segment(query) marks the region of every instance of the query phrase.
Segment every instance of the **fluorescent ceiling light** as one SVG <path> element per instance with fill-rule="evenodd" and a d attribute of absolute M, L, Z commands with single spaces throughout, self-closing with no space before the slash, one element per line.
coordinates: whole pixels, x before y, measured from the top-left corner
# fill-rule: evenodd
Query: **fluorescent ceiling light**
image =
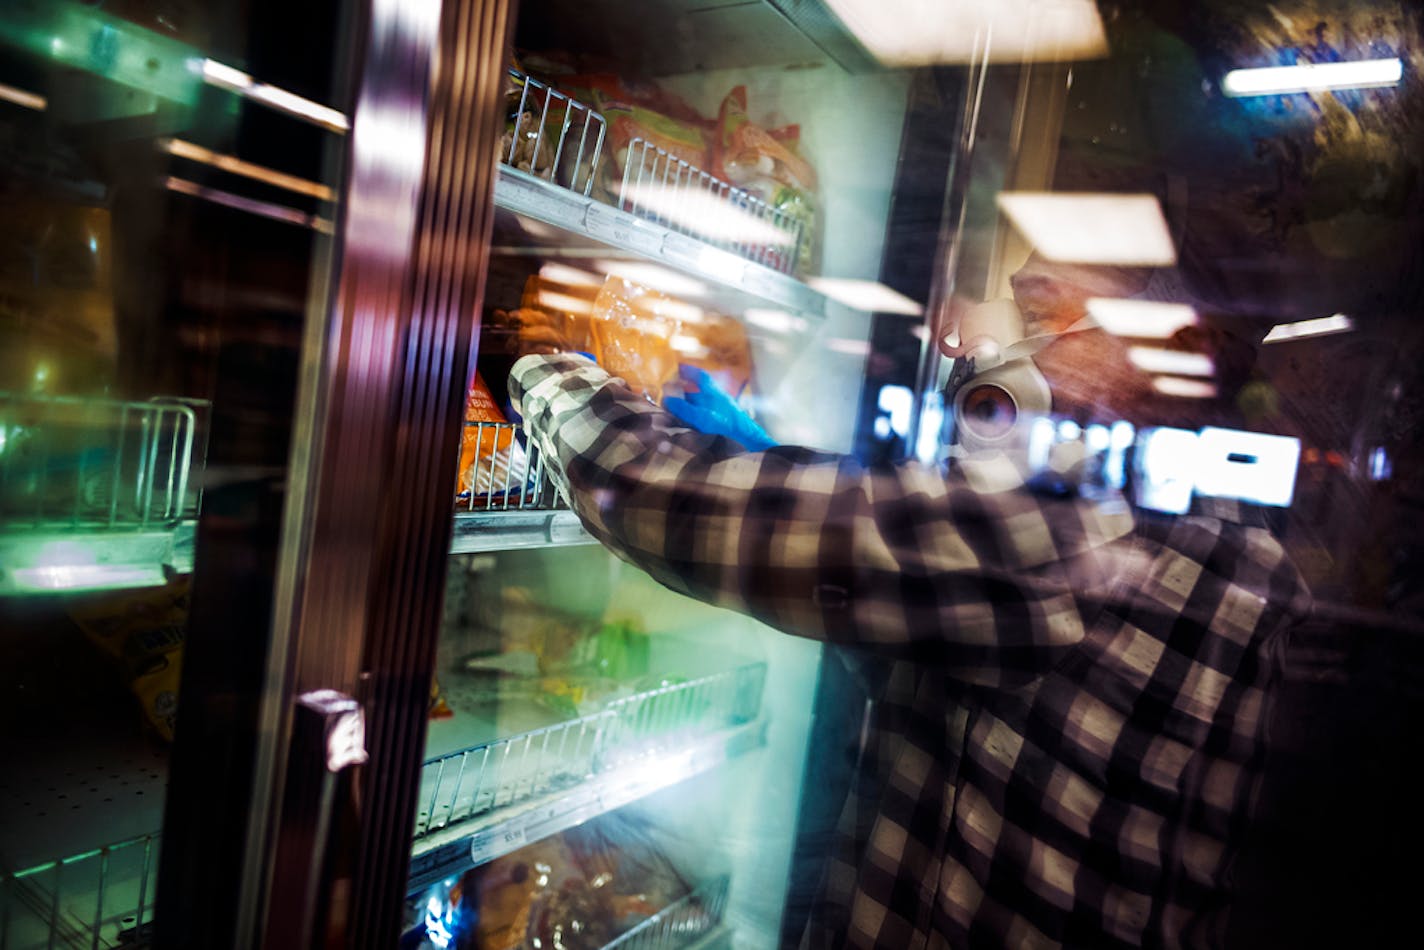
<path fill-rule="evenodd" d="M 666 293 L 684 297 L 706 297 L 710 292 L 706 284 L 693 278 L 657 264 L 608 260 L 598 260 L 591 263 L 610 276 L 616 276 Z"/>
<path fill-rule="evenodd" d="M 603 277 L 578 268 L 559 263 L 546 263 L 541 266 L 539 272 L 540 277 L 565 285 L 576 286 L 601 287 L 604 282 Z"/>
<path fill-rule="evenodd" d="M 669 345 L 674 351 L 693 358 L 702 358 L 708 356 L 710 352 L 709 348 L 694 337 L 684 334 L 675 334 L 671 337 Z"/>
<path fill-rule="evenodd" d="M 902 66 L 976 62 L 1064 61 L 1100 57 L 1107 54 L 1106 36 L 1096 5 L 1092 0 L 826 0 L 831 9 L 873 56 L 886 65 Z"/>
<path fill-rule="evenodd" d="M 198 145 L 177 139 L 167 139 L 160 142 L 160 148 L 175 156 L 215 167 L 227 172 L 259 181 L 287 190 L 327 201 L 334 197 L 332 189 L 324 185 L 241 160 L 233 156 L 214 152 Z"/>
<path fill-rule="evenodd" d="M 1307 63 L 1285 66 L 1239 69 L 1227 72 L 1220 87 L 1225 95 L 1235 97 L 1288 94 L 1339 89 L 1394 86 L 1402 79 L 1402 61 L 1396 58 L 1345 62 Z"/>
<path fill-rule="evenodd" d="M 585 315 L 590 315 L 593 311 L 593 302 L 569 295 L 541 289 L 536 296 L 539 304 L 552 310 Z"/>
<path fill-rule="evenodd" d="M 1170 266 L 1176 263 L 1175 249 L 1157 198 L 1147 194 L 1006 192 L 999 195 L 998 204 L 1011 221 L 1046 259 L 1061 262 L 1139 266 Z"/>
<path fill-rule="evenodd" d="M 676 230 L 724 245 L 757 249 L 776 248 L 786 252 L 796 236 L 756 214 L 739 208 L 723 196 L 670 182 L 654 182 L 645 184 L 633 184 L 624 189 L 623 198 L 639 215 L 649 215 Z"/>
<path fill-rule="evenodd" d="M 774 333 L 783 333 L 800 332 L 806 328 L 806 323 L 804 319 L 784 311 L 756 308 L 750 308 L 745 311 L 743 315 L 746 322 Z"/>
<path fill-rule="evenodd" d="M 1098 325 L 1114 335 L 1141 338 L 1168 339 L 1181 328 L 1195 324 L 1198 316 L 1192 307 L 1182 304 L 1122 299 L 1092 298 L 1086 302 L 1086 309 Z"/>
<path fill-rule="evenodd" d="M 828 297 L 853 308 L 869 313 L 890 313 L 919 316 L 925 311 L 922 305 L 884 285 L 873 281 L 850 279 L 822 278 L 811 278 L 807 281 L 813 288 Z"/>
<path fill-rule="evenodd" d="M 47 99 L 43 96 L 4 84 L 0 84 L 0 99 L 18 105 L 38 111 L 44 111 L 47 107 Z"/>
<path fill-rule="evenodd" d="M 1333 316 L 1277 325 L 1272 328 L 1265 337 L 1262 343 L 1277 343 L 1304 337 L 1317 336 L 1345 332 L 1353 329 L 1354 325 L 1352 319 L 1342 313 Z"/>
<path fill-rule="evenodd" d="M 349 131 L 349 121 L 343 113 L 277 87 L 256 81 L 246 73 L 211 59 L 203 59 L 200 71 L 205 82 L 269 106 L 277 110 L 336 132 Z"/>
<path fill-rule="evenodd" d="M 825 345 L 828 350 L 845 355 L 863 357 L 868 356 L 871 351 L 871 345 L 868 341 L 844 338 L 832 338 L 825 341 Z"/>
<path fill-rule="evenodd" d="M 1214 365 L 1211 359 L 1203 354 L 1144 347 L 1130 347 L 1128 352 L 1129 360 L 1140 369 L 1149 373 L 1158 373 L 1188 376 L 1211 376 L 1214 371 Z"/>
<path fill-rule="evenodd" d="M 650 309 L 656 316 L 685 323 L 702 323 L 705 319 L 705 311 L 701 308 L 683 301 L 674 299 L 661 299 Z"/>
<path fill-rule="evenodd" d="M 1213 384 L 1204 380 L 1186 378 L 1175 376 L 1158 376 L 1153 379 L 1153 388 L 1164 395 L 1182 398 L 1214 398 L 1217 394 L 1217 387 Z"/>

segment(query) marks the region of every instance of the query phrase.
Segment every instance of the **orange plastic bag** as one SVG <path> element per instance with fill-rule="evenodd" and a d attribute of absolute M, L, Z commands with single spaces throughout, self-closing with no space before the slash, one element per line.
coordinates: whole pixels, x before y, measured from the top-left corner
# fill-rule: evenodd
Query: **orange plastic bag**
<path fill-rule="evenodd" d="M 523 452 L 514 441 L 514 430 L 499 409 L 488 388 L 477 371 L 468 390 L 457 490 L 458 495 L 466 496 L 472 493 L 478 495 L 523 487 L 514 481 L 522 466 Z"/>

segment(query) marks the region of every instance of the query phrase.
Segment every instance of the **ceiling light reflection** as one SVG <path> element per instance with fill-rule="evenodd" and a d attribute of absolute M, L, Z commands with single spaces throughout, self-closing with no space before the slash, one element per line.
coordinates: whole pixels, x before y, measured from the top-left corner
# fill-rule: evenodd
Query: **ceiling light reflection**
<path fill-rule="evenodd" d="M 1290 94 L 1338 89 L 1384 87 L 1397 85 L 1402 79 L 1402 61 L 1398 58 L 1346 62 L 1304 63 L 1285 66 L 1237 69 L 1227 72 L 1220 87 L 1225 95 L 1235 97 Z"/>
<path fill-rule="evenodd" d="M 211 59 L 202 59 L 199 70 L 205 82 L 216 87 L 226 89 L 244 97 L 260 102 L 279 111 L 335 132 L 347 132 L 350 127 L 347 117 L 339 111 L 274 86 L 256 81 L 246 73 Z"/>
<path fill-rule="evenodd" d="M 924 313 L 923 305 L 881 283 L 867 280 L 812 277 L 807 281 L 813 288 L 828 297 L 855 309 L 870 313 L 892 313 L 918 317 Z"/>
<path fill-rule="evenodd" d="M 1198 317 L 1193 308 L 1183 304 L 1123 299 L 1091 298 L 1085 303 L 1088 313 L 1100 327 L 1114 335 L 1141 338 L 1168 339 L 1181 328 L 1195 324 Z"/>
<path fill-rule="evenodd" d="M 0 84 L 0 99 L 27 108 L 37 111 L 44 111 L 47 107 L 47 99 L 43 96 L 1 83 Z"/>
<path fill-rule="evenodd" d="M 165 139 L 158 144 L 161 149 L 175 156 L 215 167 L 228 172 L 272 185 L 276 187 L 328 201 L 334 197 L 332 189 L 324 185 L 238 159 L 234 156 L 219 153 L 186 141 L 177 139 Z"/>
<path fill-rule="evenodd" d="M 1262 343 L 1277 343 L 1299 338 L 1332 334 L 1350 331 L 1355 327 L 1351 318 L 1343 314 L 1336 314 L 1328 317 L 1275 325 L 1263 339 Z"/>
<path fill-rule="evenodd" d="M 1214 365 L 1211 359 L 1203 354 L 1171 350 L 1135 346 L 1128 349 L 1128 356 L 1133 365 L 1146 372 L 1190 376 L 1211 376 L 1214 371 Z"/>
<path fill-rule="evenodd" d="M 657 264 L 608 260 L 596 260 L 591 263 L 606 274 L 623 278 L 669 294 L 687 297 L 699 298 L 708 296 L 710 291 L 706 284 L 693 278 Z"/>
<path fill-rule="evenodd" d="M 827 0 L 827 5 L 866 48 L 883 64 L 900 66 L 991 61 L 996 62 L 1059 61 L 1101 57 L 1108 51 L 1101 17 L 1093 0 L 860 0 Z"/>
<path fill-rule="evenodd" d="M 998 195 L 998 204 L 1010 220 L 1045 258 L 1053 261 L 1092 264 L 1113 264 L 1131 266 L 1170 266 L 1176 263 L 1175 248 L 1158 201 L 1150 194 L 1005 192 Z"/>
<path fill-rule="evenodd" d="M 1153 388 L 1164 395 L 1182 398 L 1198 398 L 1205 399 L 1214 398 L 1217 394 L 1217 387 L 1213 384 L 1204 380 L 1183 378 L 1174 376 L 1159 376 L 1153 379 Z"/>

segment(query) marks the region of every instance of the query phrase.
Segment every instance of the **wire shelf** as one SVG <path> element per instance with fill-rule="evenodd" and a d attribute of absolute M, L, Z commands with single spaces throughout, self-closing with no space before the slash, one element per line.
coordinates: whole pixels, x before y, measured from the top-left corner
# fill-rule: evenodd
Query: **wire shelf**
<path fill-rule="evenodd" d="M 549 478 L 538 446 L 522 444 L 518 425 L 510 423 L 465 422 L 463 445 L 475 451 L 468 471 L 462 473 L 462 490 L 457 497 L 457 511 L 549 510 L 566 508 Z"/>
<path fill-rule="evenodd" d="M 630 213 L 784 274 L 791 274 L 797 261 L 802 235 L 802 222 L 747 192 L 639 137 L 629 141 L 618 197 L 619 206 Z"/>
<path fill-rule="evenodd" d="M 794 272 L 803 238 L 803 221 L 734 185 L 640 137 L 634 137 L 621 152 L 621 182 L 605 182 L 606 198 L 627 213 L 789 276 Z M 511 68 L 508 75 L 520 94 L 512 126 L 506 132 L 500 151 L 500 163 L 589 197 L 600 174 L 607 120 L 594 109 L 547 84 Z"/>
<path fill-rule="evenodd" d="M 190 477 L 195 460 L 201 465 L 201 451 L 197 440 L 198 414 L 204 403 L 164 399 L 136 402 L 0 393 L 0 524 L 7 528 L 34 528 L 70 530 L 138 530 L 169 525 L 196 514 L 200 496 Z"/>
<path fill-rule="evenodd" d="M 0 947 L 4 950 L 63 947 L 120 948 L 147 946 L 151 929 L 159 834 L 152 833 L 32 867 L 13 874 L 0 872 Z"/>
<path fill-rule="evenodd" d="M 752 665 L 660 687 L 616 700 L 599 711 L 548 727 L 478 745 L 425 761 L 422 770 L 418 813 L 414 837 L 416 841 L 455 824 L 541 796 L 574 788 L 595 776 L 656 758 L 659 754 L 687 746 L 697 738 L 756 719 L 766 672 L 764 664 Z"/>
<path fill-rule="evenodd" d="M 690 893 L 605 945 L 604 950 L 675 950 L 705 936 L 720 924 L 725 914 L 730 880 L 726 875 L 702 883 Z"/>
<path fill-rule="evenodd" d="M 506 133 L 500 152 L 502 162 L 584 195 L 590 194 L 602 155 L 606 126 L 603 116 L 590 107 L 549 85 L 511 68 L 509 77 L 520 92 L 514 124 Z"/>

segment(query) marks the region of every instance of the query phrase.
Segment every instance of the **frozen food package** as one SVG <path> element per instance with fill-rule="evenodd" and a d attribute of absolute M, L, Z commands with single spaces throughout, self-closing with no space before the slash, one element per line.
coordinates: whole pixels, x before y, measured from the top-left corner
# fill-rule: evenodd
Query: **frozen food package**
<path fill-rule="evenodd" d="M 708 167 L 708 131 L 698 122 L 680 120 L 628 101 L 604 100 L 599 105 L 608 127 L 608 161 L 604 161 L 604 190 L 612 201 L 630 197 L 622 191 L 625 181 L 630 189 L 638 186 L 639 182 L 661 181 L 669 172 L 668 158 L 659 156 L 659 149 L 676 162 L 683 162 L 704 172 Z"/>
<path fill-rule="evenodd" d="M 544 326 L 549 328 L 559 350 L 578 352 L 593 352 L 593 343 L 591 321 L 595 302 L 600 288 L 590 275 L 590 283 L 574 283 L 555 280 L 541 274 L 533 274 L 526 281 L 521 300 L 520 340 L 526 337 L 526 324 L 530 327 Z M 537 320 L 533 314 L 542 315 Z"/>
<path fill-rule="evenodd" d="M 752 376 L 751 349 L 745 329 L 740 322 L 730 316 L 707 312 L 698 321 L 685 321 L 681 329 L 684 339 L 678 341 L 679 362 L 704 369 L 713 377 L 721 388 L 735 399 L 747 392 Z"/>
<path fill-rule="evenodd" d="M 524 450 L 514 438 L 514 429 L 507 422 L 482 378 L 476 371 L 468 391 L 457 490 L 457 496 L 461 499 L 507 492 L 522 492 L 528 467 Z"/>
<path fill-rule="evenodd" d="M 189 601 L 189 575 L 176 575 L 164 587 L 100 595 L 82 600 L 69 610 L 70 617 L 91 643 L 112 660 L 121 677 L 137 700 L 145 722 L 162 740 L 171 741 L 173 736 Z"/>
<path fill-rule="evenodd" d="M 443 945 L 468 950 L 508 950 L 550 948 L 596 950 L 688 894 L 689 887 L 658 848 L 651 826 L 616 812 L 579 827 L 533 843 L 464 873 L 453 885 L 434 887 L 422 907 L 427 933 L 438 931 Z"/>
<path fill-rule="evenodd" d="M 767 130 L 749 119 L 746 87 L 738 86 L 729 92 L 721 104 L 711 151 L 713 174 L 750 193 L 783 217 L 777 224 L 799 224 L 800 236 L 795 258 L 786 261 L 788 245 L 767 247 L 772 265 L 803 276 L 814 271 L 816 246 L 814 194 L 817 186 L 817 176 L 812 166 L 798 153 L 800 132 L 795 124 Z"/>
<path fill-rule="evenodd" d="M 555 835 L 496 859 L 463 875 L 449 893 L 451 947 L 487 950 L 561 946 L 598 948 L 613 938 L 611 911 L 590 885 L 578 861 L 562 835 Z"/>
<path fill-rule="evenodd" d="M 678 355 L 673 346 L 674 339 L 679 336 L 682 325 L 679 315 L 687 311 L 686 305 L 654 290 L 617 276 L 609 276 L 594 302 L 592 326 L 595 358 L 600 365 L 612 375 L 622 377 L 630 388 L 654 401 L 660 401 L 664 384 L 673 379 L 677 371 Z"/>

